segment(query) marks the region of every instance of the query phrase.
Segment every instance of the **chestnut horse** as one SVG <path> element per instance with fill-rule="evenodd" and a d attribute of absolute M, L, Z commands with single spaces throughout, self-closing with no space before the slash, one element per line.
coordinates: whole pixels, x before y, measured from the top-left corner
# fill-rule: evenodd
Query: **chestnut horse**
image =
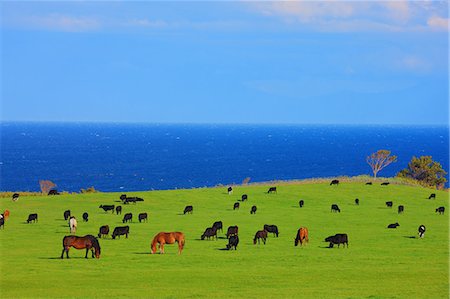
<path fill-rule="evenodd" d="M 85 257 L 86 259 L 88 254 L 89 248 L 92 252 L 92 258 L 94 258 L 94 250 L 95 252 L 95 256 L 96 258 L 100 258 L 100 246 L 98 240 L 92 235 L 88 235 L 81 237 L 71 235 L 69 236 L 65 236 L 63 239 L 63 248 L 61 256 L 62 260 L 63 258 L 64 252 L 66 252 L 66 257 L 69 258 L 68 253 L 70 247 L 73 247 L 77 249 L 82 249 L 86 248 L 86 253 Z"/>
<path fill-rule="evenodd" d="M 185 243 L 185 238 L 183 233 L 181 232 L 159 232 L 154 238 L 151 244 L 151 252 L 152 254 L 156 253 L 156 245 L 158 242 L 160 251 L 161 254 L 165 253 L 164 252 L 164 244 L 174 244 L 176 241 L 178 244 L 178 254 L 181 254 L 182 251 Z"/>
<path fill-rule="evenodd" d="M 308 236 L 308 231 L 306 227 L 301 227 L 298 231 L 295 240 L 295 246 L 297 246 L 300 242 L 300 245 L 304 245 L 302 244 L 305 243 L 309 241 Z"/>

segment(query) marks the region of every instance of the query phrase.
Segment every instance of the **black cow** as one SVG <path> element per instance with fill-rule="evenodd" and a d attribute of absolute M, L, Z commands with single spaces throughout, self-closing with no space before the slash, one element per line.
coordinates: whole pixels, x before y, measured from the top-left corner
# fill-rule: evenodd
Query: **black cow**
<path fill-rule="evenodd" d="M 277 188 L 275 187 L 269 187 L 268 192 L 267 190 L 268 195 L 270 193 L 277 193 Z"/>
<path fill-rule="evenodd" d="M 99 208 L 102 208 L 105 212 L 109 212 L 107 211 L 111 210 L 113 214 L 114 212 L 114 207 L 116 206 L 112 205 L 100 205 Z"/>
<path fill-rule="evenodd" d="M 231 195 L 233 190 L 233 189 L 231 186 L 227 188 L 227 191 L 229 195 Z"/>
<path fill-rule="evenodd" d="M 340 210 L 337 204 L 332 204 L 331 208 L 331 212 L 335 211 L 333 212 L 339 212 L 340 214 Z"/>
<path fill-rule="evenodd" d="M 240 204 L 241 203 L 238 202 L 234 203 L 233 210 L 238 209 L 239 209 L 240 205 Z"/>
<path fill-rule="evenodd" d="M 339 249 L 340 244 L 343 244 L 344 249 L 346 244 L 348 249 L 348 238 L 347 234 L 335 234 L 337 235 L 327 237 L 325 240 L 326 242 L 330 242 L 329 247 L 332 248 L 333 248 L 334 244 L 337 244 Z"/>
<path fill-rule="evenodd" d="M 186 206 L 184 210 L 183 214 L 190 213 L 192 214 L 193 212 L 193 206 L 189 206 L 191 205 L 187 206 Z"/>
<path fill-rule="evenodd" d="M 398 214 L 400 214 L 404 212 L 404 206 L 403 205 L 399 205 L 398 208 Z"/>
<path fill-rule="evenodd" d="M 4 229 L 4 223 L 5 221 L 4 216 L 5 215 L 1 214 L 0 221 L 0 228 L 3 227 Z"/>
<path fill-rule="evenodd" d="M 355 200 L 355 204 L 358 205 L 359 205 L 359 199 L 357 197 Z"/>
<path fill-rule="evenodd" d="M 387 228 L 394 229 L 396 229 L 399 225 L 400 227 L 399 223 L 395 223 L 393 224 L 389 224 Z"/>
<path fill-rule="evenodd" d="M 105 225 L 101 226 L 99 230 L 98 237 L 100 238 L 105 235 L 108 235 L 109 233 L 109 227 L 108 225 Z"/>
<path fill-rule="evenodd" d="M 276 225 L 269 225 L 265 224 L 264 226 L 264 230 L 266 230 L 266 231 L 274 234 L 274 236 L 278 237 L 279 234 L 278 229 Z"/>
<path fill-rule="evenodd" d="M 120 197 L 120 200 L 123 201 L 127 198 L 127 195 L 126 194 L 122 194 Z"/>
<path fill-rule="evenodd" d="M 372 182 L 368 182 L 364 185 L 372 185 Z"/>
<path fill-rule="evenodd" d="M 423 238 L 424 234 L 426 230 L 426 229 L 424 225 L 420 225 L 418 229 L 418 233 L 420 238 Z"/>
<path fill-rule="evenodd" d="M 436 213 L 439 212 L 439 214 L 444 214 L 445 210 L 445 207 L 441 206 L 443 207 L 440 207 L 436 209 Z"/>
<path fill-rule="evenodd" d="M 122 206 L 118 206 L 115 208 L 116 214 L 117 215 L 118 215 L 122 213 Z"/>
<path fill-rule="evenodd" d="M 13 201 L 17 201 L 20 195 L 18 194 L 20 193 L 15 193 L 12 195 L 12 199 Z"/>
<path fill-rule="evenodd" d="M 233 235 L 238 235 L 238 226 L 229 226 L 227 230 L 226 237 L 227 235 L 227 239 L 228 238 Z"/>
<path fill-rule="evenodd" d="M 128 222 L 132 222 L 132 213 L 126 213 L 124 216 L 122 221 L 124 222 L 122 223 Z"/>
<path fill-rule="evenodd" d="M 251 214 L 256 214 L 257 207 L 255 205 L 251 207 L 250 215 Z"/>
<path fill-rule="evenodd" d="M 259 245 L 260 243 L 260 239 L 262 239 L 264 244 L 266 244 L 267 232 L 266 230 L 259 230 L 261 231 L 257 231 L 253 240 L 253 244 L 256 244 L 257 240 Z"/>
<path fill-rule="evenodd" d="M 217 229 L 214 227 L 210 227 L 208 228 L 207 228 L 201 237 L 201 240 L 204 240 L 205 238 L 205 237 L 209 240 L 211 236 L 214 240 L 214 236 L 215 236 L 217 241 Z"/>
<path fill-rule="evenodd" d="M 330 182 L 330 186 L 333 185 L 337 185 L 338 187 L 339 183 L 339 180 L 335 179 Z"/>
<path fill-rule="evenodd" d="M 148 214 L 144 212 L 145 213 L 141 213 L 138 215 L 138 219 L 140 223 L 142 220 L 146 222 L 148 222 Z"/>
<path fill-rule="evenodd" d="M 53 189 L 49 191 L 48 194 L 49 195 L 60 195 L 59 191 L 58 193 L 56 189 Z"/>
<path fill-rule="evenodd" d="M 32 213 L 34 214 L 29 214 L 27 221 L 27 223 L 30 223 L 32 221 L 37 222 L 38 220 L 38 214 L 36 213 Z"/>
<path fill-rule="evenodd" d="M 304 200 L 300 200 L 299 203 L 299 207 L 302 208 L 304 204 Z"/>
<path fill-rule="evenodd" d="M 128 238 L 129 230 L 129 226 L 124 226 L 122 227 L 115 227 L 112 235 L 112 239 L 115 239 L 117 235 L 118 236 L 120 237 L 120 235 L 126 235 L 126 238 Z"/>
<path fill-rule="evenodd" d="M 132 203 L 136 204 L 136 197 L 127 197 L 123 202 L 123 204 L 127 204 Z"/>
<path fill-rule="evenodd" d="M 222 221 L 218 221 L 214 222 L 214 223 L 212 227 L 216 229 L 216 230 L 220 230 L 222 232 L 223 225 Z"/>
<path fill-rule="evenodd" d="M 71 214 L 70 210 L 65 210 L 63 216 L 64 214 L 64 220 L 66 220 L 67 221 L 71 215 Z"/>
<path fill-rule="evenodd" d="M 248 198 L 247 194 L 243 194 L 241 198 L 241 202 L 242 201 L 248 200 Z"/>
<path fill-rule="evenodd" d="M 388 201 L 385 203 L 387 207 L 391 208 L 393 206 L 393 202 L 392 201 Z"/>
<path fill-rule="evenodd" d="M 88 222 L 88 213 L 86 212 L 84 212 L 82 216 L 84 222 Z"/>
<path fill-rule="evenodd" d="M 436 194 L 435 193 L 431 193 L 433 194 L 429 194 L 431 195 L 427 198 L 430 199 L 435 199 L 436 198 Z"/>
<path fill-rule="evenodd" d="M 230 237 L 229 240 L 228 244 L 226 246 L 229 251 L 231 248 L 232 250 L 233 246 L 236 251 L 239 241 L 239 237 L 236 235 L 234 235 Z"/>
<path fill-rule="evenodd" d="M 381 183 L 381 186 L 386 186 L 390 184 L 389 182 L 385 182 Z"/>

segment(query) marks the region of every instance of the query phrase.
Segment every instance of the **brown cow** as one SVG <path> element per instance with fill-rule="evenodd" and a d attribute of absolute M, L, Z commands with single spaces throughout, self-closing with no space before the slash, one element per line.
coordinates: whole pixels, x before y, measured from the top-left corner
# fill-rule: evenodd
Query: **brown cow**
<path fill-rule="evenodd" d="M 308 233 L 308 229 L 305 227 L 301 227 L 298 231 L 295 240 L 295 246 L 298 246 L 299 242 L 302 247 L 303 243 L 305 243 L 309 242 Z"/>

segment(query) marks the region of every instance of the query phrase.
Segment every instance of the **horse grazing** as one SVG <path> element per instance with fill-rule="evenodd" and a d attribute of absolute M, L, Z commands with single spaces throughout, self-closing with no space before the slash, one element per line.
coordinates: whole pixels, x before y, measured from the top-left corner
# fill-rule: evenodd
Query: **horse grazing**
<path fill-rule="evenodd" d="M 68 253 L 70 247 L 74 247 L 76 249 L 86 249 L 86 253 L 85 258 L 87 258 L 88 252 L 90 249 L 92 252 L 92 258 L 94 258 L 94 253 L 95 251 L 95 256 L 96 258 L 100 258 L 100 246 L 98 240 L 92 235 L 88 235 L 81 237 L 80 237 L 72 235 L 68 236 L 63 237 L 63 248 L 61 256 L 61 259 L 63 259 L 64 252 L 66 252 L 66 257 L 69 258 Z"/>
<path fill-rule="evenodd" d="M 265 224 L 263 228 L 268 232 L 270 232 L 274 234 L 274 236 L 278 237 L 279 233 L 278 231 L 278 227 L 275 225 L 269 225 Z"/>
<path fill-rule="evenodd" d="M 308 229 L 305 227 L 301 227 L 298 231 L 295 240 L 295 246 L 298 246 L 299 242 L 302 247 L 303 243 L 305 243 L 309 242 L 308 233 Z"/>
<path fill-rule="evenodd" d="M 154 254 L 156 253 L 156 244 L 160 244 L 159 245 L 160 254 L 164 254 L 164 244 L 174 244 L 176 241 L 178 244 L 178 254 L 181 254 L 185 244 L 185 237 L 183 233 L 181 232 L 160 232 L 154 237 L 152 242 L 151 245 L 151 253 Z"/>
<path fill-rule="evenodd" d="M 216 229 L 216 230 L 220 230 L 222 232 L 223 225 L 222 221 L 218 221 L 214 222 L 214 223 L 212 227 Z"/>
<path fill-rule="evenodd" d="M 264 244 L 266 243 L 267 235 L 267 231 L 265 230 L 259 230 L 261 231 L 257 231 L 253 240 L 253 244 L 256 244 L 257 240 L 259 245 L 260 243 L 260 239 L 262 239 Z"/>

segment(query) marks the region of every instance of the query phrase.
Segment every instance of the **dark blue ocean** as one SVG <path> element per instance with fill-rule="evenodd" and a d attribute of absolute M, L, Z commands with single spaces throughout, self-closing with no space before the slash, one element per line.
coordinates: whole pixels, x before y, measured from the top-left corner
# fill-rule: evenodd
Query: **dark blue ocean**
<path fill-rule="evenodd" d="M 18 123 L 2 122 L 0 126 L 1 142 L 0 155 L 0 191 L 39 191 L 38 181 L 42 179 L 50 180 L 57 184 L 58 190 L 75 191 L 92 186 L 101 191 L 127 191 L 200 187 L 240 183 L 247 177 L 253 182 L 339 176 L 343 175 L 352 176 L 372 173 L 365 161 L 366 156 L 379 149 L 389 149 L 399 160 L 380 172 L 379 176 L 393 176 L 400 170 L 406 167 L 412 156 L 430 155 L 449 172 L 449 130 L 447 126 L 424 127 L 396 126 L 273 125 L 216 125 L 65 123 Z"/>

